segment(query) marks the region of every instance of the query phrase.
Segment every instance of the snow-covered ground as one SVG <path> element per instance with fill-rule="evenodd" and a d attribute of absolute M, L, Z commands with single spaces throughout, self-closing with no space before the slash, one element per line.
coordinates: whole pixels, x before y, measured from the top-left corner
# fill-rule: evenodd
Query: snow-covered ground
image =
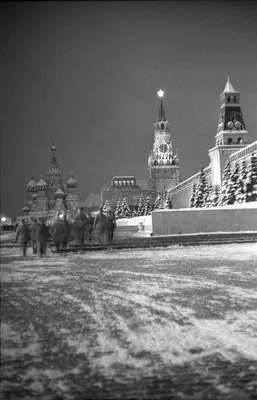
<path fill-rule="evenodd" d="M 2 352 L 2 376 L 1 391 L 7 400 L 10 392 L 13 398 L 42 399 L 80 399 L 91 398 L 250 399 L 257 395 L 257 244 L 236 244 L 232 245 L 188 247 L 176 247 L 142 250 L 103 251 L 59 256 L 50 254 L 43 260 L 31 255 L 25 259 L 21 258 L 19 249 L 1 249 L 2 310 L 1 340 Z"/>

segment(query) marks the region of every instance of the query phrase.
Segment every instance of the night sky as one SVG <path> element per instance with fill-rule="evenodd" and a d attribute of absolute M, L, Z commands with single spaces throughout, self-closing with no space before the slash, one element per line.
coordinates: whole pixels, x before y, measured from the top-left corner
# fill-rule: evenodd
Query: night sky
<path fill-rule="evenodd" d="M 86 200 L 91 193 L 99 194 L 103 186 L 109 186 L 113 175 L 135 175 L 138 180 L 148 180 L 147 159 L 153 144 L 153 123 L 158 116 L 159 100 L 156 93 L 160 88 L 164 90 L 164 105 L 166 116 L 171 123 L 174 151 L 179 148 L 180 170 L 182 180 L 197 172 L 201 165 L 209 165 L 208 149 L 213 148 L 219 114 L 219 96 L 225 86 L 228 74 L 235 89 L 240 90 L 242 109 L 246 127 L 249 132 L 249 142 L 256 141 L 257 131 L 257 7 L 256 2 L 241 1 L 189 2 L 161 1 L 95 2 L 12 2 L 1 3 L 0 17 L 1 47 L 0 51 L 1 69 L 0 111 L 1 121 L 1 212 L 22 215 L 22 207 L 26 204 L 27 196 L 25 188 L 31 174 L 38 180 L 41 173 L 45 179 L 50 161 L 50 147 L 54 139 L 57 149 L 57 156 L 65 182 L 71 170 L 78 182 L 78 190 L 81 200 Z"/>

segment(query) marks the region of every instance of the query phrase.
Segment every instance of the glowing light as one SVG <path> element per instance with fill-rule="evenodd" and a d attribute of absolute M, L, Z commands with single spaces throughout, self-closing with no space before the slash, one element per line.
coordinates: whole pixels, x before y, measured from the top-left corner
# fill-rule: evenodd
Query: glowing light
<path fill-rule="evenodd" d="M 64 214 L 60 214 L 59 217 L 62 219 L 64 216 Z"/>
<path fill-rule="evenodd" d="M 2 217 L 1 220 L 3 222 L 7 221 L 6 220 L 6 217 Z"/>
<path fill-rule="evenodd" d="M 160 96 L 162 98 L 164 94 L 164 91 L 160 89 L 157 93 L 159 98 Z"/>

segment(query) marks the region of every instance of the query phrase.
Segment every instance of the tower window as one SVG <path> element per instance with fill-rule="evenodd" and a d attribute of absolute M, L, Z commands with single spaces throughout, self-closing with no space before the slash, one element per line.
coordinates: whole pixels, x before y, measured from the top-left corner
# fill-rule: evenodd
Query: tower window
<path fill-rule="evenodd" d="M 228 145 L 231 145 L 232 143 L 232 138 L 228 138 L 227 141 Z"/>
<path fill-rule="evenodd" d="M 164 124 L 162 122 L 161 127 L 162 131 L 164 128 Z"/>
<path fill-rule="evenodd" d="M 241 137 L 240 136 L 237 140 L 237 144 L 243 144 L 243 141 Z"/>
<path fill-rule="evenodd" d="M 236 96 L 234 96 L 234 103 L 236 103 Z"/>
<path fill-rule="evenodd" d="M 230 101 L 230 96 L 228 96 L 227 101 L 228 99 L 228 104 Z"/>

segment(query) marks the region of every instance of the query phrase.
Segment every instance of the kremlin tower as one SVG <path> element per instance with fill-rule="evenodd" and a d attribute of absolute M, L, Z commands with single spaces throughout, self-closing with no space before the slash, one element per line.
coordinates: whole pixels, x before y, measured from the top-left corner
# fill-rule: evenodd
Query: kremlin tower
<path fill-rule="evenodd" d="M 153 150 L 150 152 L 148 160 L 149 184 L 149 189 L 153 189 L 156 192 L 165 193 L 180 183 L 179 172 L 179 163 L 178 154 L 174 155 L 172 149 L 172 143 L 170 122 L 166 119 L 162 97 L 164 93 L 162 90 L 158 90 L 158 95 L 160 99 L 159 116 L 154 125 L 154 139 Z"/>

